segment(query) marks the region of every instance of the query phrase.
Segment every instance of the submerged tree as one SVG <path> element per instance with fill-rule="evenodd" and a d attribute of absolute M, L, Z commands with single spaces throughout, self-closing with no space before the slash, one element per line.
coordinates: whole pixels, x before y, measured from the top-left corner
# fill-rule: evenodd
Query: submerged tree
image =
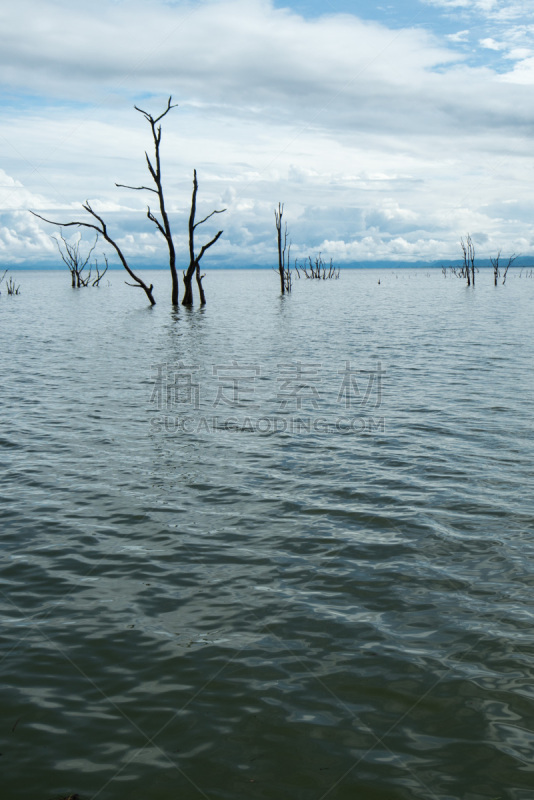
<path fill-rule="evenodd" d="M 123 266 L 134 282 L 127 285 L 143 289 L 149 300 L 151 305 L 155 305 L 155 300 L 153 296 L 153 285 L 148 286 L 142 279 L 135 274 L 128 264 L 126 259 L 119 246 L 113 238 L 109 235 L 105 222 L 92 208 L 88 201 L 81 205 L 83 209 L 97 221 L 94 223 L 81 221 L 61 222 L 53 221 L 32 211 L 30 213 L 49 224 L 55 225 L 61 228 L 73 226 L 82 227 L 94 230 L 104 238 L 115 250 Z"/>
<path fill-rule="evenodd" d="M 492 265 L 494 274 L 494 286 L 498 286 L 498 279 L 500 275 L 500 271 L 499 264 L 500 259 L 501 251 L 499 250 L 495 258 L 490 257 L 490 261 Z"/>
<path fill-rule="evenodd" d="M 179 282 L 176 264 L 176 253 L 168 213 L 166 209 L 162 180 L 161 157 L 161 145 L 162 131 L 160 122 L 177 104 L 172 104 L 172 96 L 169 96 L 166 109 L 155 118 L 149 113 L 138 107 L 134 106 L 147 120 L 151 129 L 154 147 L 154 162 L 145 151 L 147 166 L 155 187 L 145 186 L 133 186 L 117 183 L 116 186 L 136 190 L 146 190 L 157 194 L 160 218 L 147 206 L 147 217 L 156 227 L 165 240 L 168 249 L 172 286 L 171 301 L 173 305 L 178 305 L 179 289 Z M 185 289 L 182 304 L 188 306 L 193 304 L 192 287 L 192 279 L 195 274 L 200 297 L 201 305 L 205 305 L 206 301 L 202 283 L 203 275 L 200 274 L 200 261 L 204 254 L 222 235 L 223 231 L 219 231 L 213 239 L 201 248 L 197 256 L 194 250 L 194 235 L 196 228 L 204 223 L 215 214 L 223 213 L 226 209 L 214 211 L 198 222 L 195 221 L 198 186 L 196 170 L 194 169 L 193 192 L 189 224 L 189 266 L 183 274 L 183 278 Z"/>
<path fill-rule="evenodd" d="M 16 284 L 12 277 L 10 276 L 6 286 L 8 295 L 19 295 L 20 293 L 20 286 Z"/>
<path fill-rule="evenodd" d="M 292 278 L 289 264 L 291 245 L 290 240 L 288 243 L 288 237 L 287 222 L 282 229 L 282 221 L 284 209 L 284 204 L 278 202 L 278 209 L 274 211 L 277 234 L 278 260 L 278 269 L 280 278 L 281 292 L 282 295 L 291 291 Z"/>
<path fill-rule="evenodd" d="M 80 285 L 86 287 L 90 285 L 93 287 L 98 287 L 102 279 L 108 270 L 109 267 L 108 260 L 105 254 L 102 254 L 106 265 L 104 270 L 101 272 L 96 258 L 94 262 L 94 267 L 96 271 L 96 277 L 93 277 L 92 271 L 92 267 L 89 268 L 89 272 L 87 276 L 81 276 L 80 281 Z"/>
<path fill-rule="evenodd" d="M 326 280 L 339 278 L 340 271 L 340 267 L 335 267 L 332 260 L 327 264 L 322 257 L 321 252 L 313 259 L 309 255 L 307 261 L 304 261 L 299 264 L 295 260 L 295 268 L 299 276 L 301 271 L 307 279 L 319 279 Z"/>
<path fill-rule="evenodd" d="M 150 125 L 154 144 L 154 164 L 151 160 L 147 152 L 145 154 L 148 170 L 156 188 L 148 186 L 132 186 L 116 183 L 117 187 L 127 188 L 135 190 L 146 190 L 157 195 L 161 220 L 156 216 L 148 205 L 147 210 L 147 216 L 155 225 L 166 241 L 169 255 L 169 263 L 172 284 L 171 301 L 173 305 L 178 305 L 179 286 L 176 265 L 176 254 L 168 214 L 166 209 L 163 189 L 160 151 L 162 132 L 160 122 L 169 112 L 173 108 L 177 107 L 177 104 L 171 105 L 172 96 L 169 96 L 166 109 L 156 119 L 150 114 L 137 106 L 133 107 L 143 115 Z"/>
<path fill-rule="evenodd" d="M 166 108 L 157 118 L 137 106 L 133 107 L 146 118 L 151 128 L 154 147 L 154 155 L 152 159 L 145 150 L 146 163 L 154 186 L 132 186 L 120 183 L 114 184 L 118 187 L 126 188 L 138 191 L 145 190 L 153 193 L 158 197 L 159 215 L 147 205 L 147 216 L 164 238 L 167 245 L 172 284 L 171 300 L 173 305 L 178 305 L 179 289 L 179 280 L 176 265 L 176 253 L 163 190 L 161 160 L 161 147 L 162 131 L 160 121 L 177 105 L 172 103 L 172 96 L 169 96 Z M 224 231 L 219 231 L 213 239 L 203 246 L 197 255 L 194 250 L 194 231 L 215 214 L 221 213 L 227 209 L 213 211 L 199 222 L 195 222 L 198 185 L 195 169 L 193 194 L 189 224 L 189 243 L 190 261 L 188 269 L 184 273 L 185 294 L 183 300 L 184 305 L 192 304 L 191 280 L 195 274 L 202 306 L 206 303 L 202 283 L 203 275 L 200 274 L 200 261 L 207 249 L 217 241 Z M 92 229 L 104 238 L 115 250 L 122 264 L 134 282 L 129 284 L 143 289 L 152 305 L 155 305 L 152 284 L 148 285 L 133 272 L 117 242 L 109 234 L 105 222 L 86 201 L 82 206 L 85 211 L 93 217 L 94 222 L 75 221 L 62 223 L 50 220 L 32 211 L 35 216 L 50 224 L 62 227 L 77 226 Z M 76 246 L 67 245 L 67 241 L 61 236 L 65 249 L 65 256 L 56 240 L 60 254 L 71 270 L 73 286 L 87 286 L 91 277 L 80 277 L 90 255 L 83 262 Z M 97 269 L 97 279 L 92 285 L 97 285 L 103 274 Z"/>
<path fill-rule="evenodd" d="M 465 242 L 462 238 L 460 242 L 463 254 L 464 267 L 465 275 L 467 279 L 467 286 L 475 285 L 475 248 L 472 239 L 468 233 Z"/>
<path fill-rule="evenodd" d="M 184 294 L 182 301 L 182 305 L 190 307 L 193 303 L 192 280 L 195 275 L 199 293 L 201 305 L 206 305 L 205 293 L 202 284 L 202 280 L 205 276 L 200 274 L 200 261 L 207 250 L 219 239 L 223 232 L 222 230 L 218 231 L 216 235 L 206 244 L 202 246 L 197 256 L 195 254 L 195 243 L 194 241 L 196 228 L 203 224 L 216 214 L 224 213 L 227 209 L 215 210 L 199 221 L 195 223 L 196 213 L 196 204 L 198 189 L 197 173 L 195 168 L 193 179 L 193 189 L 188 229 L 189 233 L 189 265 L 186 271 L 183 272 Z"/>
<path fill-rule="evenodd" d="M 504 285 L 506 281 L 507 273 L 509 269 L 518 256 L 514 254 L 509 258 L 506 266 L 504 269 L 502 285 Z"/>
<path fill-rule="evenodd" d="M 142 186 L 138 187 L 127 186 L 123 184 L 115 184 L 123 187 L 140 190 L 145 189 L 154 193 L 158 196 L 161 222 L 148 206 L 147 216 L 156 226 L 167 242 L 169 253 L 169 262 L 172 279 L 172 303 L 178 305 L 178 279 L 176 269 L 176 256 L 168 216 L 166 211 L 162 183 L 160 154 L 161 134 L 161 126 L 157 123 L 174 107 L 169 96 L 166 108 L 162 114 L 155 118 L 147 112 L 135 106 L 136 110 L 143 114 L 151 126 L 155 150 L 155 165 L 145 151 L 148 168 L 156 188 Z M 134 282 L 127 284 L 144 289 L 151 305 L 155 305 L 152 284 L 148 285 L 133 272 L 117 242 L 109 234 L 105 222 L 92 208 L 87 200 L 82 206 L 87 213 L 91 215 L 96 222 L 88 222 L 78 221 L 63 223 L 52 221 L 32 211 L 31 213 L 46 222 L 62 227 L 75 226 L 93 229 L 105 239 L 115 250 L 122 264 Z M 74 248 L 70 250 L 66 246 L 66 259 L 57 243 L 63 259 L 71 270 L 73 285 L 88 285 L 88 279 L 80 280 L 80 275 L 89 258 L 80 267 L 79 251 Z M 96 286 L 103 275 L 97 270 Z M 67 244 L 62 237 L 65 246 Z"/>
<path fill-rule="evenodd" d="M 20 295 L 20 286 L 16 284 L 11 275 L 6 283 L 7 295 Z M 3 273 L 0 277 L 0 284 L 3 282 L 9 270 L 5 269 Z"/>
<path fill-rule="evenodd" d="M 88 263 L 92 253 L 96 246 L 98 239 L 98 234 L 96 234 L 94 242 L 85 257 L 80 250 L 82 242 L 81 234 L 74 242 L 67 241 L 60 230 L 59 234 L 61 242 L 54 236 L 52 237 L 57 247 L 59 254 L 69 270 L 71 274 L 71 284 L 73 288 L 79 288 L 82 286 L 87 286 L 89 278 L 84 278 L 83 272 Z M 88 272 L 90 277 L 91 271 Z"/>

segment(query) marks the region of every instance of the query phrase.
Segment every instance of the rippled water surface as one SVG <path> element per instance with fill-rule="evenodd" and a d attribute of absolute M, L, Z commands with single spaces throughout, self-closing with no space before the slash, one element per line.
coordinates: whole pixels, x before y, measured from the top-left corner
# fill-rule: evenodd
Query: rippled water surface
<path fill-rule="evenodd" d="M 474 291 L 440 272 L 345 271 L 337 282 L 296 281 L 292 297 L 280 298 L 274 272 L 210 272 L 207 308 L 172 312 L 167 273 L 152 273 L 158 305 L 150 310 L 142 292 L 126 287 L 119 271 L 100 289 L 71 290 L 68 273 L 19 273 L 20 297 L 0 296 L 2 586 L 1 797 L 31 800 L 77 792 L 82 800 L 268 799 L 279 800 L 532 800 L 534 793 L 533 299 L 534 280 L 510 273 L 506 285 L 494 288 L 489 272 L 480 272 Z"/>

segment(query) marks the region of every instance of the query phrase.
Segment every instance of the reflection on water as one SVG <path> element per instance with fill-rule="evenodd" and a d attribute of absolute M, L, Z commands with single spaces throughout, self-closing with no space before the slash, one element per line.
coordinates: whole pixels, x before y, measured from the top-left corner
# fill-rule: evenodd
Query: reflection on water
<path fill-rule="evenodd" d="M 534 790 L 532 594 L 534 561 L 531 492 L 533 474 L 531 281 L 514 278 L 496 290 L 481 272 L 475 292 L 437 273 L 378 273 L 356 271 L 330 283 L 299 281 L 291 297 L 279 298 L 272 273 L 211 273 L 207 308 L 172 312 L 161 288 L 154 310 L 124 285 L 119 271 L 100 290 L 72 291 L 63 273 L 21 274 L 21 296 L 0 302 L 3 362 L 2 403 L 2 549 L 3 784 L 5 796 L 32 799 L 76 792 L 84 798 L 241 798 L 420 800 L 528 800 Z M 163 272 L 153 284 L 169 282 Z"/>

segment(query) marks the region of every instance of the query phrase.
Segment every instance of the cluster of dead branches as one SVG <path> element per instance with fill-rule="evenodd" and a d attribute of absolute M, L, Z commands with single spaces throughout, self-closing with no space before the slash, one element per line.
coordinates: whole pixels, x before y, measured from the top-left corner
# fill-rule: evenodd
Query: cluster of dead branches
<path fill-rule="evenodd" d="M 153 284 L 149 286 L 131 270 L 122 251 L 117 243 L 109 234 L 105 222 L 92 208 L 88 200 L 81 207 L 96 221 L 91 223 L 83 221 L 61 222 L 53 221 L 32 211 L 31 213 L 35 216 L 50 224 L 63 228 L 72 226 L 89 228 L 95 231 L 103 237 L 115 250 L 122 264 L 134 282 L 133 284 L 129 284 L 143 289 L 152 305 L 156 305 L 152 294 Z"/>
<path fill-rule="evenodd" d="M 471 238 L 468 233 L 466 240 L 461 239 L 460 243 L 463 255 L 463 265 L 458 267 L 454 266 L 442 267 L 442 273 L 446 278 L 448 274 L 458 277 L 467 279 L 467 285 L 475 286 L 475 273 L 480 272 L 475 266 L 475 248 Z M 518 256 L 514 254 L 508 258 L 506 264 L 501 264 L 501 251 L 499 250 L 496 257 L 489 259 L 493 269 L 494 283 L 497 287 L 499 278 L 502 277 L 502 285 L 505 284 L 508 271 Z"/>
<path fill-rule="evenodd" d="M 466 241 L 462 238 L 460 241 L 463 257 L 463 265 L 459 267 L 452 266 L 446 267 L 442 267 L 442 272 L 445 278 L 449 274 L 461 278 L 466 278 L 468 286 L 475 285 L 475 273 L 479 271 L 475 266 L 475 249 L 474 244 L 469 234 L 467 234 Z"/>
<path fill-rule="evenodd" d="M 500 260 L 501 252 L 500 250 L 495 258 L 489 258 L 492 265 L 494 274 L 494 286 L 497 286 L 499 277 L 501 277 L 501 271 Z M 505 284 L 508 271 L 518 256 L 515 254 L 509 257 L 508 261 L 503 269 L 502 276 L 502 285 Z"/>
<path fill-rule="evenodd" d="M 6 283 L 6 290 L 8 295 L 20 295 L 20 286 L 16 284 L 11 275 Z M 8 272 L 7 268 L 0 277 L 0 285 L 3 282 Z"/>
<path fill-rule="evenodd" d="M 467 286 L 475 286 L 475 249 L 474 244 L 469 234 L 467 234 L 466 240 L 462 239 L 461 238 L 460 243 L 463 255 L 463 266 L 461 269 L 461 277 L 465 276 L 467 280 Z"/>
<path fill-rule="evenodd" d="M 89 267 L 89 273 L 83 274 L 85 270 L 98 241 L 98 233 L 95 237 L 95 240 L 84 257 L 81 250 L 82 240 L 81 234 L 73 241 L 67 241 L 60 230 L 59 234 L 60 238 L 52 237 L 57 247 L 59 254 L 69 270 L 71 275 L 71 284 L 73 288 L 78 288 L 90 286 L 98 286 L 108 269 L 108 261 L 106 255 L 103 256 L 107 267 L 101 272 L 96 258 L 92 267 Z M 93 276 L 93 267 L 96 272 L 96 277 Z"/>
<path fill-rule="evenodd" d="M 442 273 L 446 278 L 448 274 L 449 275 L 460 278 L 464 279 L 467 277 L 468 282 L 467 286 L 471 285 L 470 271 L 468 275 L 467 269 L 464 264 L 463 266 L 454 266 L 442 267 Z M 475 271 L 478 272 L 478 268 L 475 267 Z"/>
<path fill-rule="evenodd" d="M 282 224 L 284 205 L 279 202 L 278 207 L 274 212 L 277 235 L 278 261 L 278 268 L 282 296 L 291 291 L 292 283 L 292 271 L 290 265 L 291 242 L 288 236 L 287 223 Z M 339 278 L 340 268 L 334 266 L 332 258 L 328 264 L 323 259 L 320 252 L 313 260 L 311 256 L 299 263 L 295 258 L 294 267 L 298 278 L 304 277 L 308 279 L 319 279 L 326 280 Z"/>
<path fill-rule="evenodd" d="M 295 259 L 295 269 L 299 277 L 303 274 L 307 279 L 320 279 L 324 280 L 333 279 L 339 279 L 340 268 L 333 265 L 332 258 L 328 264 L 323 259 L 320 252 L 313 260 L 309 255 L 307 261 L 299 263 Z"/>

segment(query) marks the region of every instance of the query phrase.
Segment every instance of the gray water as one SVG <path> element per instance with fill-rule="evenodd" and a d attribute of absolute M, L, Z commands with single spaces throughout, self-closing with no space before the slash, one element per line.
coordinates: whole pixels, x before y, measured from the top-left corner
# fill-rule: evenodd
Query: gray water
<path fill-rule="evenodd" d="M 71 290 L 68 272 L 17 273 L 21 296 L 0 296 L 2 458 L 1 797 L 34 800 L 77 793 L 82 800 L 186 799 L 362 800 L 533 800 L 534 788 L 533 314 L 534 281 L 510 272 L 505 286 L 493 287 L 491 273 L 480 271 L 474 291 L 440 271 L 343 271 L 338 282 L 296 281 L 291 297 L 279 298 L 275 272 L 210 272 L 205 280 L 207 308 L 172 311 L 167 273 L 152 273 L 158 304 L 151 310 L 142 292 L 125 286 L 123 272 L 110 272 L 99 289 Z"/>

